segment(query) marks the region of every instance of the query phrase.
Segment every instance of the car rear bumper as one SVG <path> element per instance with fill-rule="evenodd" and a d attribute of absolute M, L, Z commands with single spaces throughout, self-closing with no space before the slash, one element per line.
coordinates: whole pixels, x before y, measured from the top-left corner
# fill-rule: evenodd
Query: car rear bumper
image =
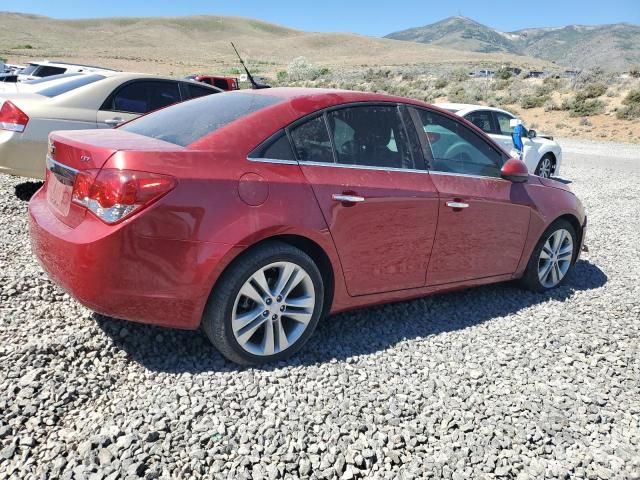
<path fill-rule="evenodd" d="M 89 213 L 77 227 L 71 229 L 50 212 L 43 189 L 34 195 L 29 205 L 32 250 L 52 280 L 85 306 L 104 315 L 138 322 L 176 328 L 195 329 L 199 327 L 203 311 L 222 259 L 231 251 L 232 247 L 225 244 L 148 237 L 135 234 L 135 223 L 125 222 L 116 226 L 106 225 Z"/>
<path fill-rule="evenodd" d="M 24 139 L 23 134 L 19 133 L 0 130 L 0 173 L 31 178 L 44 179 L 45 173 L 45 159 L 47 147 L 46 141 L 36 141 Z"/>

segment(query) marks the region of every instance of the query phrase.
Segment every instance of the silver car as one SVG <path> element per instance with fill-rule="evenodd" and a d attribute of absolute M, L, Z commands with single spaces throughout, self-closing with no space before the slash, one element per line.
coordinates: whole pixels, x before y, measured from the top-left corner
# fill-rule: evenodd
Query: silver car
<path fill-rule="evenodd" d="M 105 128 L 111 128 L 149 112 L 185 100 L 220 92 L 217 88 L 198 83 L 144 74 L 113 72 L 103 72 L 77 75 L 49 82 L 42 82 L 41 87 L 30 87 L 28 91 L 0 92 L 0 173 L 44 179 L 48 136 L 51 131 Z"/>

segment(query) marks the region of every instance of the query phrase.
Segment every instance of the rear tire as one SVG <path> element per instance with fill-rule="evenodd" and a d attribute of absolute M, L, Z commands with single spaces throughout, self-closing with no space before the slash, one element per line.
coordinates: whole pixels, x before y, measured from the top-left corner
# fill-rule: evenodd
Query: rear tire
<path fill-rule="evenodd" d="M 535 174 L 541 177 L 546 178 L 550 178 L 555 169 L 555 161 L 552 155 L 546 153 L 541 159 L 536 167 Z"/>
<path fill-rule="evenodd" d="M 240 257 L 224 272 L 214 289 L 206 306 L 202 322 L 203 329 L 212 343 L 227 359 L 242 365 L 254 365 L 282 360 L 299 351 L 313 333 L 323 312 L 324 286 L 320 271 L 312 259 L 304 252 L 283 242 L 271 241 L 259 246 Z"/>
<path fill-rule="evenodd" d="M 555 288 L 564 283 L 573 268 L 579 246 L 576 232 L 573 226 L 567 220 L 558 219 L 546 229 L 532 253 L 524 274 L 520 282 L 523 287 L 534 292 L 543 292 Z"/>

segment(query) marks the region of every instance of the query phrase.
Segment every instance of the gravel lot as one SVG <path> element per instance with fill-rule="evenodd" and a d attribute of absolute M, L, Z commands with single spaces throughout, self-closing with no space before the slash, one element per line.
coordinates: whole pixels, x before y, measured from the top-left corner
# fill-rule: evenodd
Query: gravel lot
<path fill-rule="evenodd" d="M 208 343 L 202 333 L 165 330 L 97 317 L 50 283 L 30 253 L 25 200 L 30 188 L 17 179 L 0 177 L 0 478 L 319 478 L 587 478 L 640 478 L 640 186 L 640 146 L 566 142 L 563 174 L 586 205 L 589 215 L 588 252 L 578 264 L 568 284 L 548 295 L 535 295 L 504 284 L 343 314 L 325 320 L 302 353 L 290 361 L 264 369 L 242 369 L 225 361 Z"/>

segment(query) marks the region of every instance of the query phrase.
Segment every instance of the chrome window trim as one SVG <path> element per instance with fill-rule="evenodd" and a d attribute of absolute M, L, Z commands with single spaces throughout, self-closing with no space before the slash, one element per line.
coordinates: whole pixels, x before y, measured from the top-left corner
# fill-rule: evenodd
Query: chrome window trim
<path fill-rule="evenodd" d="M 393 167 L 382 167 L 368 166 L 354 165 L 331 163 L 308 161 L 299 161 L 298 163 L 301 165 L 315 166 L 328 167 L 340 168 L 355 169 L 370 170 L 381 171 L 400 172 L 417 173 L 429 173 L 429 171 L 422 169 L 397 168 Z"/>
<path fill-rule="evenodd" d="M 283 160 L 279 159 L 263 158 L 259 158 L 247 157 L 248 161 L 264 163 L 278 164 L 297 165 L 298 163 L 297 161 L 293 160 Z"/>
<path fill-rule="evenodd" d="M 486 179 L 493 180 L 508 181 L 500 177 L 476 175 L 451 172 L 445 172 L 433 170 L 429 170 L 429 173 L 436 175 L 446 175 L 451 176 L 464 177 L 480 179 Z"/>

